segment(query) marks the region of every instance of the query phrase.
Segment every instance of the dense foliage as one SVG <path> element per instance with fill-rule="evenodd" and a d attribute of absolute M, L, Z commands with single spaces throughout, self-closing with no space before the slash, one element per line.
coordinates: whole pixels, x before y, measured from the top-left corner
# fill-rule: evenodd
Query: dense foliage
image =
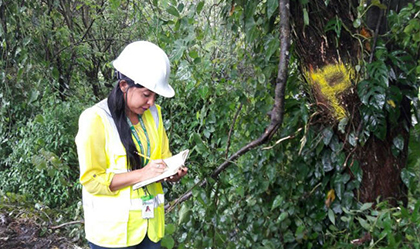
<path fill-rule="evenodd" d="M 164 117 L 173 152 L 186 148 L 192 149 L 189 161 L 189 174 L 180 184 L 166 187 L 168 201 L 173 200 L 192 189 L 193 198 L 175 206 L 174 210 L 167 214 L 167 234 L 162 243 L 167 248 L 312 248 L 327 247 L 351 248 L 355 246 L 420 248 L 420 191 L 419 187 L 420 167 L 419 87 L 420 3 L 411 4 L 398 13 L 392 12 L 387 18 L 391 30 L 377 42 L 374 63 L 368 63 L 369 58 L 361 58 L 357 69 L 366 75 L 357 87 L 362 106 L 358 112 L 367 119 L 359 140 L 356 134 L 348 134 L 349 145 L 360 146 L 372 135 L 384 140 L 384 127 L 401 117 L 397 107 L 404 96 L 410 99 L 413 113 L 411 125 L 408 163 L 401 176 L 409 191 L 408 206 L 391 207 L 385 202 L 359 204 L 357 193 L 363 176 L 359 162 L 352 161 L 350 174 L 345 169 L 349 161 L 338 136 L 346 131 L 346 118 L 336 127 L 314 122 L 317 110 L 299 67 L 299 58 L 291 51 L 283 125 L 268 144 L 251 151 L 234 162 L 215 180 L 209 177 L 213 170 L 233 153 L 262 134 L 270 121 L 268 114 L 272 109 L 279 59 L 278 1 L 203 1 L 183 0 L 149 1 L 101 0 L 63 1 L 53 0 L 19 1 L 0 1 L 1 26 L 0 123 L 0 198 L 13 203 L 26 201 L 61 211 L 69 219 L 78 219 L 80 215 L 80 185 L 78 181 L 78 166 L 74 140 L 80 111 L 106 96 L 114 83 L 110 62 L 129 41 L 143 39 L 158 43 L 170 56 L 173 73 L 170 80 L 176 91 L 175 99 L 157 99 L 164 111 Z M 392 141 L 396 158 L 404 145 L 403 139 L 398 137 Z M 387 82 L 401 77 L 406 90 L 401 91 Z M 367 8 L 361 4 L 355 26 L 362 24 Z M 340 23 L 336 19 L 325 30 L 333 29 L 339 37 Z M 77 227 L 70 236 L 79 236 L 83 232 Z M 202 188 L 196 184 L 207 178 L 208 184 Z M 303 18 L 308 22 L 307 12 L 302 11 Z M 386 43 L 396 44 L 391 51 Z M 304 6 L 309 1 L 297 1 Z"/>

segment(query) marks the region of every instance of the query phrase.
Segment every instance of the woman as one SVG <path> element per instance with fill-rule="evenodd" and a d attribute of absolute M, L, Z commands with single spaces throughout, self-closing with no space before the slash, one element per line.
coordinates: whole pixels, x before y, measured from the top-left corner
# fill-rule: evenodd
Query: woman
<path fill-rule="evenodd" d="M 164 172 L 166 165 L 162 159 L 169 158 L 171 154 L 166 133 L 164 129 L 160 110 L 160 106 L 154 104 L 156 95 L 170 98 L 174 96 L 174 91 L 168 83 L 170 67 L 168 58 L 164 51 L 154 44 L 144 41 L 137 41 L 128 45 L 113 63 L 117 73 L 118 83 L 107 98 L 82 113 L 79 120 L 79 129 L 76 139 L 80 168 L 80 181 L 83 186 L 83 201 L 86 237 L 91 248 L 160 248 L 160 241 L 164 234 L 164 201 L 161 183 L 154 183 L 133 191 L 132 185 L 136 183 L 156 176 Z M 177 181 L 187 173 L 187 168 L 182 168 L 172 177 L 166 181 Z"/>

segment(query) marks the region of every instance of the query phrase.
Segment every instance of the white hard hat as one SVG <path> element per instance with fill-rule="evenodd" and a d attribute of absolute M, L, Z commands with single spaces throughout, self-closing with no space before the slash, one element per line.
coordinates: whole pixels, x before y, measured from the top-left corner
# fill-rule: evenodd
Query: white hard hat
<path fill-rule="evenodd" d="M 112 62 L 114 68 L 131 79 L 137 84 L 139 84 L 160 95 L 169 98 L 175 95 L 173 88 L 168 83 L 170 72 L 170 65 L 169 60 L 165 52 L 161 48 L 154 44 L 146 41 L 136 41 L 126 46 L 117 59 Z"/>

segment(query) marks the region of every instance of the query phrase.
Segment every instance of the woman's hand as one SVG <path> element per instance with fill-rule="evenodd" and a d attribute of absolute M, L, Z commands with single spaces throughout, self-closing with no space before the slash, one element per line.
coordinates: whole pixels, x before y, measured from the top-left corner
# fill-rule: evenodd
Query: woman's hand
<path fill-rule="evenodd" d="M 141 173 L 143 177 L 142 176 L 142 181 L 145 180 L 152 178 L 161 174 L 166 170 L 167 166 L 165 162 L 161 159 L 156 159 L 158 160 L 153 160 L 148 163 L 143 169 L 141 169 L 142 172 Z"/>
<path fill-rule="evenodd" d="M 185 167 L 181 167 L 178 171 L 177 174 L 174 175 L 164 179 L 165 181 L 172 182 L 177 182 L 183 177 L 187 174 L 188 170 L 189 169 Z"/>
<path fill-rule="evenodd" d="M 138 182 L 147 180 L 161 174 L 166 170 L 167 166 L 165 162 L 161 159 L 156 160 L 151 160 L 146 166 L 141 169 L 131 171 L 124 173 L 119 174 L 115 174 L 113 178 L 109 187 L 112 192 L 116 191 L 123 188 L 134 184 Z"/>

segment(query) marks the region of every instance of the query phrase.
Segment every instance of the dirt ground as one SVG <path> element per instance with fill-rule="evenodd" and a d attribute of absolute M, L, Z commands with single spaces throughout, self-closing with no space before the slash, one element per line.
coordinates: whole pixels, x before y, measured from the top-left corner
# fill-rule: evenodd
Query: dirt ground
<path fill-rule="evenodd" d="M 61 236 L 56 233 L 48 233 L 42 234 L 42 227 L 34 221 L 27 218 L 13 218 L 7 215 L 7 213 L 0 213 L 0 248 L 3 249 L 64 249 L 82 249 L 82 248 L 73 243 L 70 239 Z"/>

